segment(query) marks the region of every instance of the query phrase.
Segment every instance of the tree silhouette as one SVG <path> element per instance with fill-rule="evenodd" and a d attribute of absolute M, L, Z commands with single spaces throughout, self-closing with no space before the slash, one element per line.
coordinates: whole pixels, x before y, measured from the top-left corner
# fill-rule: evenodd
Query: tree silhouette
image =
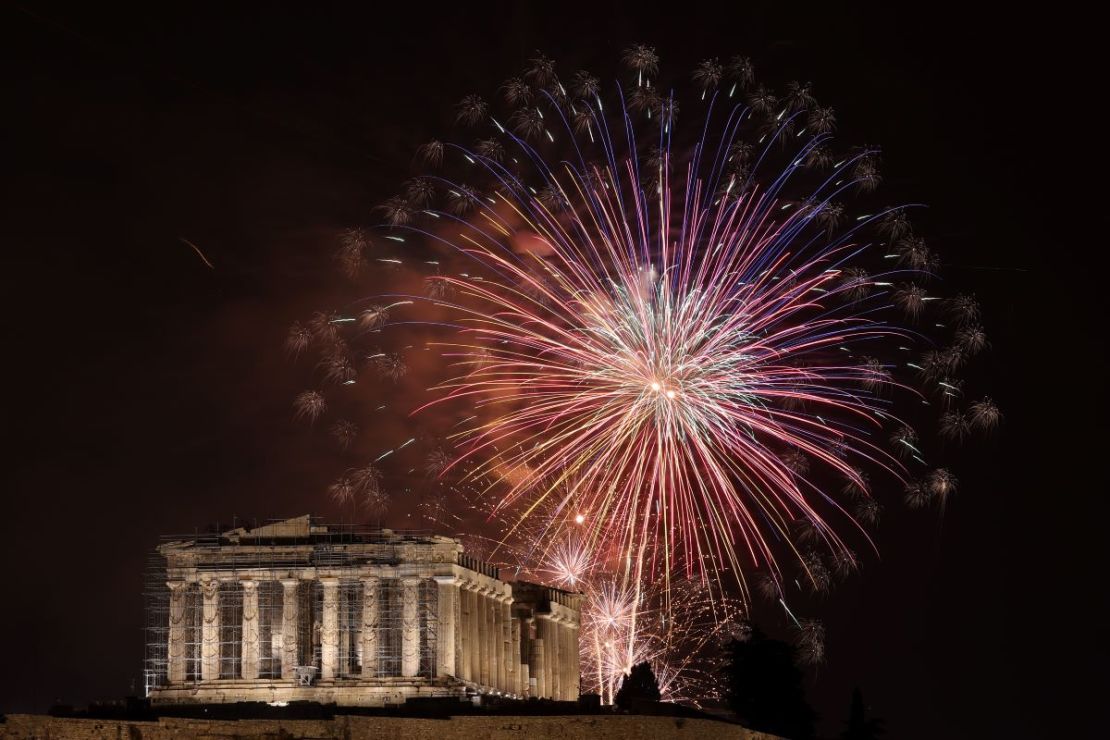
<path fill-rule="evenodd" d="M 774 734 L 795 740 L 811 740 L 814 736 L 815 713 L 805 700 L 802 673 L 796 665 L 794 648 L 788 643 L 768 638 L 758 627 L 753 627 L 748 639 L 735 639 L 728 644 L 725 671 L 726 695 L 728 704 L 744 725 L 750 729 Z"/>
<path fill-rule="evenodd" d="M 877 740 L 884 732 L 884 721 L 878 718 L 867 718 L 861 690 L 857 686 L 853 692 L 850 712 L 844 732 L 840 736 L 842 740 Z"/>
<path fill-rule="evenodd" d="M 633 666 L 630 672 L 623 680 L 615 698 L 615 702 L 621 709 L 629 709 L 639 702 L 658 702 L 661 696 L 657 680 L 649 663 L 642 662 Z"/>

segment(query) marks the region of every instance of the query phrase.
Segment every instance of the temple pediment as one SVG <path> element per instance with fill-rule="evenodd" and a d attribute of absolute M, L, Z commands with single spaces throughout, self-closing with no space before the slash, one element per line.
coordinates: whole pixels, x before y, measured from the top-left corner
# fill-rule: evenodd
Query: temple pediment
<path fill-rule="evenodd" d="M 288 538 L 305 538 L 315 533 L 327 533 L 327 527 L 320 526 L 314 527 L 311 521 L 311 516 L 307 514 L 296 517 L 250 529 L 240 527 L 224 533 L 223 536 L 230 539 L 253 538 L 281 539 Z"/>

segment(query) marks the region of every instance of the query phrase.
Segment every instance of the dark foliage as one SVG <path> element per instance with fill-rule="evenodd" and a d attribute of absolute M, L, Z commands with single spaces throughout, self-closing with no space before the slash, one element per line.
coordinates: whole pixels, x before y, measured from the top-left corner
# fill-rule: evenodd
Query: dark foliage
<path fill-rule="evenodd" d="M 661 696 L 657 680 L 650 666 L 646 661 L 633 666 L 630 672 L 623 680 L 615 698 L 615 703 L 622 709 L 629 709 L 639 702 L 658 702 Z"/>
<path fill-rule="evenodd" d="M 750 729 L 771 733 L 795 740 L 809 740 L 814 737 L 814 725 L 816 714 L 806 701 L 803 688 L 803 674 L 796 664 L 794 647 L 787 643 L 769 638 L 757 628 L 753 628 L 748 639 L 732 641 L 727 647 L 727 661 L 724 669 L 727 701 L 741 723 Z"/>

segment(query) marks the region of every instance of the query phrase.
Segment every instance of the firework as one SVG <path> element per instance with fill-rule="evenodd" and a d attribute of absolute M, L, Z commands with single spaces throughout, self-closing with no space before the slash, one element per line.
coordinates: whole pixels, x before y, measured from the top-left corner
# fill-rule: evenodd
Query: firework
<path fill-rule="evenodd" d="M 320 350 L 319 376 L 332 385 L 348 384 L 366 366 L 401 388 L 412 366 L 395 346 L 358 349 L 369 333 L 379 340 L 393 323 L 425 327 L 450 376 L 431 383 L 431 398 L 414 404 L 416 417 L 438 408 L 454 422 L 424 467 L 439 483 L 449 479 L 492 529 L 468 544 L 531 577 L 587 593 L 582 656 L 600 693 L 612 693 L 615 677 L 639 659 L 675 655 L 675 588 L 701 595 L 684 601 L 713 615 L 711 635 L 736 621 L 722 604 L 747 604 L 746 576 L 755 572 L 763 590 L 786 607 L 783 584 L 793 580 L 821 594 L 858 563 L 844 537 L 880 517 L 871 491 L 896 485 L 914 508 L 946 499 L 957 486 L 947 468 L 926 468 L 927 444 L 901 417 L 899 404 L 940 402 L 937 429 L 952 441 L 997 424 L 1002 415 L 988 398 L 961 410 L 963 383 L 954 375 L 987 346 L 977 301 L 963 294 L 930 311 L 940 259 L 911 226 L 905 207 L 876 207 L 867 197 L 882 181 L 875 147 L 839 149 L 832 135 L 839 122 L 832 108 L 819 106 L 810 83 L 791 82 L 781 96 L 759 83 L 747 58 L 704 61 L 691 76 L 697 95 L 684 101 L 660 84 L 656 49 L 638 44 L 622 56 L 633 78 L 605 99 L 597 77 L 579 70 L 564 87 L 552 60 L 537 52 L 521 75 L 508 79 L 498 94 L 512 109 L 498 112 L 480 95 L 467 95 L 456 108 L 456 123 L 477 130 L 472 148 L 434 140 L 417 153 L 438 174 L 415 177 L 382 205 L 385 238 L 408 249 L 381 262 L 422 261 L 435 269 L 411 295 L 393 295 L 349 318 L 326 312 L 292 328 L 286 345 L 294 355 L 313 345 Z M 352 231 L 341 240 L 340 264 L 349 275 L 360 275 L 370 240 Z M 297 414 L 313 420 L 325 411 L 324 396 L 312 390 L 297 399 Z M 349 472 L 332 495 L 365 498 L 366 481 Z M 823 628 L 813 623 L 806 652 L 823 656 Z M 953 319 L 947 341 L 923 336 L 945 317 Z M 799 579 L 784 577 L 783 554 L 801 566 Z M 684 675 L 670 657 L 656 675 Z M 434 515 L 447 509 L 437 492 Z"/>
<path fill-rule="evenodd" d="M 316 391 L 305 391 L 298 395 L 294 402 L 295 414 L 296 418 L 304 418 L 314 422 L 326 409 L 326 401 L 323 395 Z"/>
<path fill-rule="evenodd" d="M 799 656 L 804 664 L 813 665 L 823 663 L 825 659 L 825 627 L 820 621 L 811 619 L 801 621 L 796 641 Z"/>
<path fill-rule="evenodd" d="M 347 450 L 354 442 L 358 435 L 358 426 L 351 421 L 341 419 L 336 422 L 330 430 L 337 443 L 342 450 Z"/>
<path fill-rule="evenodd" d="M 483 520 L 487 534 L 459 533 L 468 552 L 498 565 L 514 579 L 551 583 L 583 595 L 579 638 L 582 691 L 599 694 L 605 703 L 612 703 L 624 677 L 637 662 L 649 662 L 658 679 L 663 700 L 696 704 L 719 697 L 715 667 L 723 644 L 743 628 L 746 609 L 740 599 L 716 596 L 699 582 L 678 576 L 648 584 L 634 584 L 621 577 L 619 564 L 594 552 L 586 538 L 588 516 L 559 508 L 550 501 L 542 503 L 521 526 L 511 513 L 493 511 L 497 501 L 472 492 L 469 497 L 455 487 L 467 487 L 470 476 L 463 475 L 455 482 L 439 479 L 450 491 L 449 495 L 431 494 L 423 504 L 423 518 L 440 530 L 457 531 L 462 520 L 476 515 Z M 459 517 L 448 502 L 469 501 L 470 514 Z"/>
<path fill-rule="evenodd" d="M 834 352 L 897 335 L 897 330 L 850 311 L 842 293 L 859 300 L 859 276 L 845 283 L 841 263 L 856 246 L 848 240 L 814 240 L 812 221 L 832 193 L 819 189 L 808 200 L 812 207 L 782 213 L 778 192 L 736 192 L 713 200 L 716 184 L 700 178 L 692 164 L 675 176 L 670 152 L 664 152 L 657 193 L 644 192 L 632 160 L 545 172 L 544 188 L 529 188 L 487 158 L 476 159 L 502 177 L 502 197 L 477 206 L 481 218 L 461 224 L 460 249 L 487 269 L 481 281 L 445 275 L 457 295 L 465 341 L 444 348 L 446 355 L 468 360 L 472 370 L 439 386 L 443 400 L 470 398 L 483 407 L 512 396 L 502 413 L 453 437 L 461 458 L 478 461 L 481 475 L 502 467 L 523 472 L 501 499 L 506 507 L 523 498 L 535 502 L 555 493 L 540 481 L 562 481 L 560 471 L 570 471 L 579 481 L 571 495 L 585 497 L 595 528 L 589 535 L 601 548 L 627 553 L 639 576 L 649 540 L 663 570 L 705 562 L 740 573 L 740 559 L 775 567 L 766 529 L 786 534 L 787 522 L 809 519 L 835 550 L 842 543 L 814 506 L 809 467 L 820 465 L 852 478 L 856 470 L 828 450 L 846 446 L 879 466 L 898 467 L 870 439 L 883 425 L 875 413 L 883 404 L 861 386 L 890 383 L 889 375 L 862 363 L 845 364 Z M 530 106 L 512 120 L 520 136 L 532 136 L 550 124 Z M 673 124 L 676 107 L 669 98 L 643 107 L 665 129 Z M 521 254 L 507 242 L 532 240 L 536 251 Z M 795 89 L 792 106 L 806 103 L 805 86 Z M 518 136 L 505 133 L 516 147 L 531 150 Z M 596 110 L 598 133 L 610 136 Z M 672 176 L 687 186 L 676 194 Z"/>
<path fill-rule="evenodd" d="M 909 382 L 893 373 L 903 363 L 878 357 L 885 345 L 911 344 L 918 331 L 900 327 L 893 305 L 920 323 L 932 298 L 913 278 L 927 280 L 938 261 L 899 207 L 848 218 L 845 199 L 878 185 L 877 149 L 850 149 L 824 172 L 807 164 L 817 148 L 832 149 L 833 111 L 818 106 L 809 83 L 791 82 L 782 97 L 756 85 L 742 103 L 726 79 L 751 87 L 747 65 L 705 61 L 692 77 L 703 96 L 701 138 L 676 144 L 679 100 L 654 82 L 660 65 L 654 48 L 637 45 L 623 56 L 637 83 L 605 107 L 595 77 L 579 72 L 567 93 L 551 59 L 537 53 L 521 76 L 511 78 L 501 89 L 513 112 L 496 114 L 484 98 L 471 94 L 458 106 L 459 122 L 487 130 L 474 150 L 444 144 L 441 165 L 455 152 L 488 184 L 483 188 L 446 176 L 415 178 L 382 208 L 390 228 L 440 246 L 467 268 L 437 273 L 432 299 L 460 334 L 432 344 L 460 374 L 434 386 L 438 397 L 421 408 L 463 402 L 477 410 L 472 423 L 450 434 L 456 460 L 501 488 L 495 510 L 519 511 L 518 525 L 550 498 L 558 509 L 572 501 L 590 514 L 585 549 L 625 564 L 625 577 L 638 582 L 674 572 L 715 585 L 723 574 L 767 568 L 780 577 L 775 543 L 791 543 L 799 521 L 832 557 L 847 550 L 834 519 L 852 520 L 826 493 L 829 479 L 846 480 L 866 496 L 862 467 L 903 478 L 903 466 L 879 444 L 898 419 L 887 390 Z M 964 296 L 945 303 L 963 331 L 956 345 L 927 351 L 916 367 L 923 379 L 941 382 L 944 406 L 959 399 L 952 373 L 983 343 L 970 333 L 979 314 L 975 300 Z M 401 355 L 379 350 L 369 362 L 394 383 L 408 371 Z M 347 353 L 334 351 L 324 360 L 325 380 L 348 383 L 352 367 Z M 952 438 L 964 437 L 966 411 L 948 410 L 941 428 Z M 895 435 L 897 452 L 922 459 L 918 437 L 903 431 Z M 870 232 L 878 236 L 876 264 L 891 256 L 895 264 L 865 269 Z M 645 157 L 636 134 L 655 140 Z M 567 141 L 557 157 L 540 150 Z M 443 211 L 433 201 L 439 190 L 447 200 Z"/>
<path fill-rule="evenodd" d="M 971 424 L 976 427 L 983 430 L 990 430 L 997 426 L 1001 421 L 1001 413 L 997 405 L 988 396 L 972 404 L 970 408 L 970 414 Z"/>

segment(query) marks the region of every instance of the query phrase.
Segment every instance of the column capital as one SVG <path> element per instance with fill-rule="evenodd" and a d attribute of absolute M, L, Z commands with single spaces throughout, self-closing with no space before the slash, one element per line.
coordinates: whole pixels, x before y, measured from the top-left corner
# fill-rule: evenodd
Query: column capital
<path fill-rule="evenodd" d="M 382 580 L 380 576 L 376 575 L 368 575 L 364 576 L 360 576 L 359 580 L 365 584 L 375 585 Z"/>
<path fill-rule="evenodd" d="M 335 576 L 329 576 L 325 577 L 319 577 L 317 580 L 325 587 L 338 587 L 340 582 L 340 578 Z"/>
<path fill-rule="evenodd" d="M 405 576 L 399 579 L 403 585 L 418 585 L 423 579 L 418 576 Z"/>
<path fill-rule="evenodd" d="M 254 590 L 259 586 L 258 581 L 251 579 L 241 579 L 239 582 L 242 587 L 246 590 Z"/>
<path fill-rule="evenodd" d="M 184 591 L 192 584 L 185 581 L 179 580 L 175 581 L 167 581 L 166 584 L 170 591 L 176 593 Z"/>
<path fill-rule="evenodd" d="M 206 596 L 211 596 L 218 592 L 220 584 L 220 581 L 213 579 L 205 579 L 200 581 L 200 586 Z"/>
<path fill-rule="evenodd" d="M 301 579 L 282 579 L 280 582 L 285 590 L 290 590 L 297 587 L 301 583 Z"/>
<path fill-rule="evenodd" d="M 439 575 L 431 577 L 436 583 L 444 585 L 462 585 L 462 580 L 453 575 Z"/>

